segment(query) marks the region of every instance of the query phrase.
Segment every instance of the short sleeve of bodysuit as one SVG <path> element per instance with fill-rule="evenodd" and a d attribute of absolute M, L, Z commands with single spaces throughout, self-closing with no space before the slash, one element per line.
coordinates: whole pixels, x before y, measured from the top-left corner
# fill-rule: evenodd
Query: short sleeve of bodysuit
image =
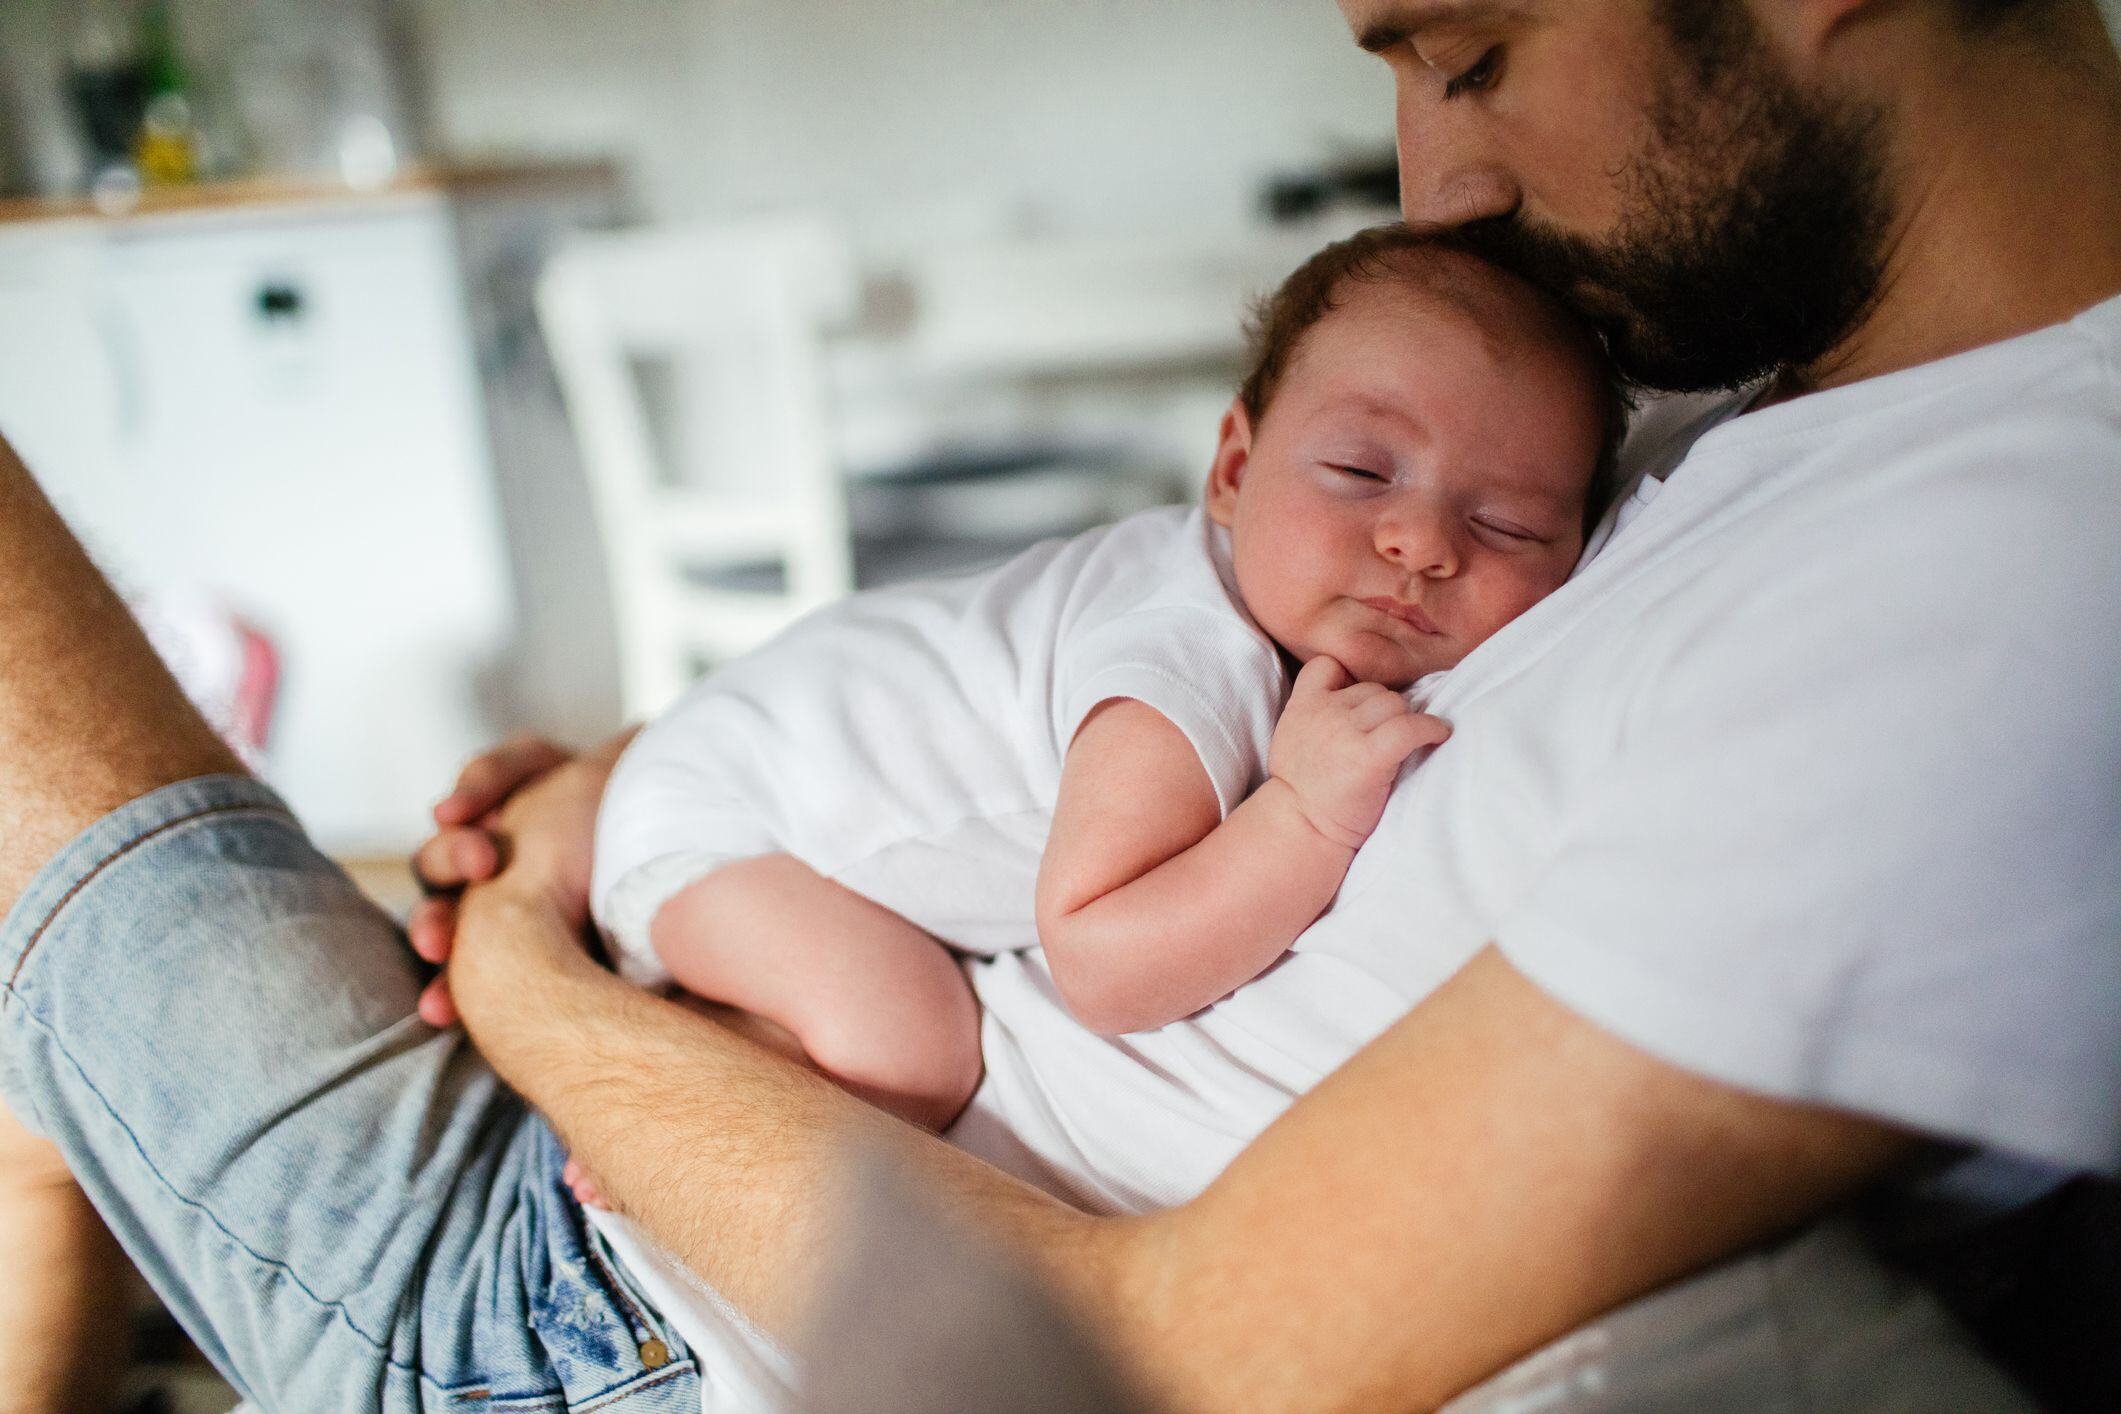
<path fill-rule="evenodd" d="M 1021 935 L 1030 935 L 1030 894 L 1068 740 L 1100 700 L 1138 697 L 1177 723 L 1201 759 L 1226 813 L 1258 782 L 1285 686 L 1276 648 L 1245 615 L 1228 586 L 1228 537 L 1195 509 L 1155 509 L 1065 541 L 1049 541 L 989 570 L 861 594 L 827 608 L 699 683 L 640 733 L 618 763 L 600 811 L 592 883 L 595 913 L 626 976 L 659 978 L 648 925 L 673 894 L 729 860 L 786 851 L 966 948 L 982 947 L 1021 897 Z"/>
<path fill-rule="evenodd" d="M 1272 644 L 1232 613 L 1186 603 L 1174 603 L 1128 612 L 1063 645 L 1057 661 L 1057 737 L 1063 751 L 1090 712 L 1102 702 L 1118 698 L 1140 700 L 1173 722 L 1192 744 L 1214 786 L 1221 812 L 1226 817 L 1263 779 L 1266 755 L 1284 692 L 1284 675 Z"/>
<path fill-rule="evenodd" d="M 1264 779 L 1267 751 L 1288 687 L 1279 649 L 1245 612 L 1234 585 L 1229 534 L 1197 508 L 1181 517 L 1140 518 L 1137 524 L 1158 529 L 1154 539 L 1143 535 L 1109 578 L 1095 587 L 1057 629 L 1053 665 L 1053 724 L 1058 754 L 1063 757 L 1085 718 L 1103 701 L 1126 697 L 1143 702 L 1173 722 L 1193 746 L 1212 782 L 1224 818 Z"/>

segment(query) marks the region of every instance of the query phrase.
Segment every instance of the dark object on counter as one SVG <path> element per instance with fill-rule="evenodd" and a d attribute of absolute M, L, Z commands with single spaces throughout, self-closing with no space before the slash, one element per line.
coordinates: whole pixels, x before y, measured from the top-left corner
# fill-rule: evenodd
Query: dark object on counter
<path fill-rule="evenodd" d="M 1269 179 L 1262 191 L 1262 206 L 1270 220 L 1287 223 L 1302 220 L 1338 204 L 1364 208 L 1396 209 L 1398 198 L 1398 164 L 1395 150 L 1387 146 L 1374 152 L 1342 159 L 1308 171 L 1278 175 Z"/>
<path fill-rule="evenodd" d="M 147 76 L 138 60 L 125 59 L 94 67 L 77 67 L 67 75 L 66 92 L 88 146 L 92 171 L 131 163 L 135 141 L 143 123 L 148 96 Z"/>
<path fill-rule="evenodd" d="M 88 173 L 92 190 L 107 190 L 115 183 L 135 193 L 140 180 L 166 184 L 186 183 L 199 177 L 201 147 L 194 80 L 180 53 L 174 13 L 170 0 L 147 0 L 129 31 L 112 8 L 88 7 L 78 21 L 70 48 L 65 89 L 88 149 Z"/>

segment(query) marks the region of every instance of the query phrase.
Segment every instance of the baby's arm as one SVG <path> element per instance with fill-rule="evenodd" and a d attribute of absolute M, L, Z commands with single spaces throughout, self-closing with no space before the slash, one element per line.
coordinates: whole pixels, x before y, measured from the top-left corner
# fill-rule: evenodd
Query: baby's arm
<path fill-rule="evenodd" d="M 1037 926 L 1056 985 L 1077 1019 L 1106 1035 L 1152 1029 L 1206 1007 L 1265 970 L 1331 902 L 1358 847 L 1375 827 L 1399 767 L 1412 752 L 1449 735 L 1441 720 L 1411 710 L 1399 693 L 1377 684 L 1353 684 L 1338 663 L 1321 656 L 1300 672 L 1269 749 L 1270 779 L 1221 821 L 1208 772 L 1179 728 L 1153 708 L 1132 699 L 1108 700 L 1089 715 L 1069 748 L 1038 884 Z"/>

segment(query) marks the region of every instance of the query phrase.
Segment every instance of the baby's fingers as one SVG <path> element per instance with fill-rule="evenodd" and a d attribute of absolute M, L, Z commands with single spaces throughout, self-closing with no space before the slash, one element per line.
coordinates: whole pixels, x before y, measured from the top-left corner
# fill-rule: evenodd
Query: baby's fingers
<path fill-rule="evenodd" d="M 1412 710 L 1400 694 L 1380 688 L 1380 693 L 1349 703 L 1347 721 L 1356 729 L 1366 733 L 1395 718 L 1412 715 Z"/>
<path fill-rule="evenodd" d="M 1445 719 L 1426 713 L 1413 713 L 1409 719 L 1417 732 L 1417 747 L 1431 747 L 1442 744 L 1453 734 L 1453 728 Z"/>
<path fill-rule="evenodd" d="M 1305 662 L 1295 678 L 1292 688 L 1292 695 L 1325 693 L 1335 691 L 1347 685 L 1350 680 L 1347 670 L 1335 659 L 1327 655 L 1319 655 Z"/>
<path fill-rule="evenodd" d="M 1386 720 L 1370 733 L 1367 740 L 1380 756 L 1395 761 L 1403 760 L 1415 751 L 1440 744 L 1451 735 L 1451 727 L 1441 719 L 1425 713 L 1409 713 Z"/>

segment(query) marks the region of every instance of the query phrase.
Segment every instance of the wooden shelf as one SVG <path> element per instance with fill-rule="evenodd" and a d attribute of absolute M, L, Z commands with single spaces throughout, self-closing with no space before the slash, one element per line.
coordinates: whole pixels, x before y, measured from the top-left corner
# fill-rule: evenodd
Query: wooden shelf
<path fill-rule="evenodd" d="M 421 195 L 480 196 L 492 193 L 615 184 L 616 168 L 606 161 L 502 161 L 414 165 L 379 187 L 361 188 L 326 179 L 291 176 L 257 176 L 143 190 L 123 205 L 106 207 L 85 196 L 0 198 L 0 225 L 50 221 L 123 222 L 174 215 L 385 203 Z"/>

